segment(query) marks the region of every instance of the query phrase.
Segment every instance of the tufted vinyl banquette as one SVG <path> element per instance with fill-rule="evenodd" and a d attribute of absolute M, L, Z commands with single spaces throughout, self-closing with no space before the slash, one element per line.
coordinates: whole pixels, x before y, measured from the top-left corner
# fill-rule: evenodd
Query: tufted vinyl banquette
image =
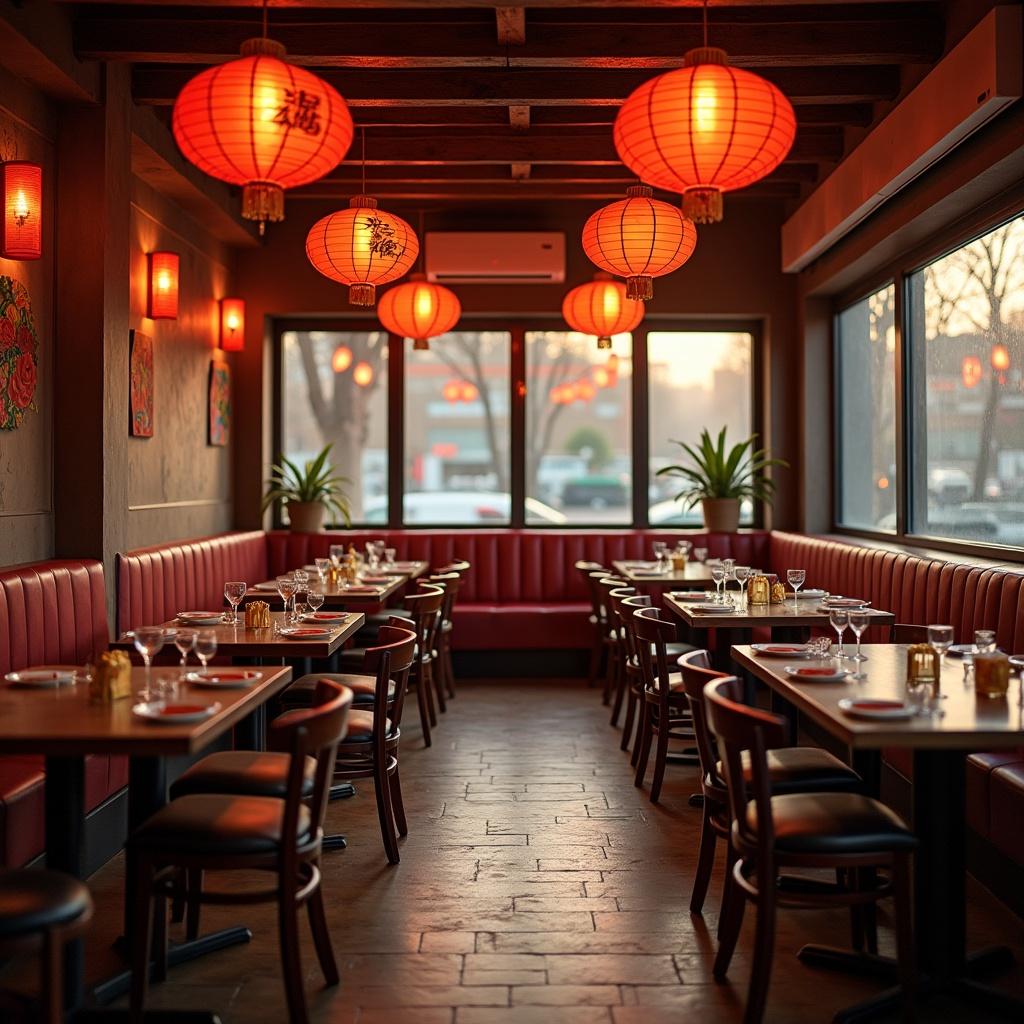
<path fill-rule="evenodd" d="M 4 673 L 32 665 L 49 664 L 82 664 L 107 647 L 109 639 L 103 569 L 98 561 L 56 560 L 0 569 L 0 670 Z M 0 867 L 22 866 L 44 850 L 44 762 L 42 756 L 0 756 Z M 86 761 L 86 806 L 90 810 L 127 783 L 126 759 L 95 756 Z"/>

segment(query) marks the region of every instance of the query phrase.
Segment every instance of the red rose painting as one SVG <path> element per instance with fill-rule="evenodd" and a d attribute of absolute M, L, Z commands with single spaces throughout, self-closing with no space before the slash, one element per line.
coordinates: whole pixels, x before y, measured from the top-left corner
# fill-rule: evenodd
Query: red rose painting
<path fill-rule="evenodd" d="M 0 429 L 13 430 L 20 426 L 27 411 L 37 411 L 34 401 L 38 380 L 38 342 L 29 293 L 23 285 L 9 277 L 0 276 Z"/>
<path fill-rule="evenodd" d="M 36 382 L 36 365 L 32 354 L 23 354 L 18 357 L 8 384 L 8 394 L 10 399 L 18 409 L 24 410 L 29 407 L 35 394 Z"/>

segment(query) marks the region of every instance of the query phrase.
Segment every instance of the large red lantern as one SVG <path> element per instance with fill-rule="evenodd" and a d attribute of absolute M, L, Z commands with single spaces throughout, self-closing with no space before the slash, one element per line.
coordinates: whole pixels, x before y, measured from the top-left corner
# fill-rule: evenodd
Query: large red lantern
<path fill-rule="evenodd" d="M 314 181 L 332 170 L 343 158 L 353 140 L 353 122 L 342 95 L 315 74 L 284 61 L 285 47 L 265 37 L 243 42 L 241 58 L 203 71 L 184 86 L 173 107 L 172 133 L 185 157 L 210 176 L 243 188 L 242 216 L 259 222 L 283 220 L 284 190 Z"/>
<path fill-rule="evenodd" d="M 414 349 L 425 350 L 429 348 L 428 339 L 449 332 L 461 318 L 461 305 L 457 296 L 448 288 L 428 282 L 423 274 L 416 273 L 410 276 L 408 281 L 388 290 L 381 298 L 378 307 L 378 315 L 381 322 L 388 331 L 400 337 L 414 339 Z"/>
<path fill-rule="evenodd" d="M 722 194 L 750 185 L 773 171 L 789 152 L 795 137 L 796 119 L 790 102 L 776 86 L 750 71 L 728 66 L 725 50 L 705 47 L 688 51 L 682 68 L 667 72 L 641 85 L 625 100 L 614 122 L 614 142 L 620 158 L 641 180 L 659 188 L 683 193 L 683 211 L 699 224 L 722 220 Z"/>
<path fill-rule="evenodd" d="M 644 305 L 641 301 L 630 299 L 626 293 L 626 287 L 622 282 L 613 280 L 610 274 L 601 272 L 595 275 L 594 279 L 569 291 L 563 301 L 563 317 L 572 329 L 581 333 L 597 336 L 599 349 L 611 348 L 611 336 L 631 331 L 643 320 Z"/>
<path fill-rule="evenodd" d="M 357 196 L 350 200 L 349 208 L 329 214 L 315 223 L 307 235 L 306 254 L 313 266 L 326 277 L 349 286 L 349 300 L 353 305 L 371 306 L 375 303 L 375 286 L 396 280 L 404 275 L 414 264 L 419 251 L 419 241 L 411 226 L 400 217 L 379 209 L 376 199 L 366 196 Z"/>
<path fill-rule="evenodd" d="M 649 300 L 653 295 L 653 278 L 663 276 L 681 267 L 692 255 L 698 239 L 694 223 L 674 206 L 653 198 L 653 190 L 644 184 L 627 189 L 627 198 L 601 208 L 589 217 L 582 232 L 582 245 L 589 259 L 601 269 L 626 278 L 627 296 L 632 299 Z"/>

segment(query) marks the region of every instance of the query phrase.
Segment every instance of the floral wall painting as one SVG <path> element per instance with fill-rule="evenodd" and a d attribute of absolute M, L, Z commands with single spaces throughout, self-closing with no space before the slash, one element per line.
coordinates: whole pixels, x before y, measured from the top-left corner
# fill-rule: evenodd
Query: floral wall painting
<path fill-rule="evenodd" d="M 209 408 L 208 413 L 209 429 L 208 444 L 214 446 L 225 446 L 229 443 L 232 414 L 230 383 L 230 369 L 228 364 L 215 357 L 211 361 L 209 381 Z"/>
<path fill-rule="evenodd" d="M 152 338 L 133 329 L 130 334 L 129 380 L 130 412 L 130 435 L 137 437 L 152 437 L 154 426 L 154 366 Z"/>
<path fill-rule="evenodd" d="M 31 307 L 30 295 L 24 285 L 7 276 L 0 276 L 0 429 L 15 430 L 22 424 L 26 411 L 38 412 L 34 399 L 37 386 L 38 360 L 39 345 Z"/>

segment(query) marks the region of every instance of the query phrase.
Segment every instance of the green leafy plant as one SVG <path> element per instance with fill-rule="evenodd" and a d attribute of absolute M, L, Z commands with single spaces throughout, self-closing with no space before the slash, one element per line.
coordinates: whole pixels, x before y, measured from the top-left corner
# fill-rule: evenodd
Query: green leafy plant
<path fill-rule="evenodd" d="M 723 427 L 715 443 L 707 429 L 702 430 L 699 444 L 695 447 L 681 441 L 671 441 L 681 447 L 693 465 L 670 465 L 659 470 L 656 475 L 678 477 L 686 482 L 686 486 L 674 497 L 684 502 L 687 509 L 693 508 L 701 499 L 738 499 L 749 498 L 771 504 L 775 488 L 774 482 L 763 474 L 771 466 L 789 467 L 784 460 L 770 458 L 765 450 L 754 448 L 756 434 L 726 450 L 726 438 L 727 428 Z"/>
<path fill-rule="evenodd" d="M 341 517 L 347 527 L 351 525 L 351 510 L 349 500 L 342 487 L 352 481 L 346 477 L 333 475 L 333 468 L 327 461 L 332 446 L 328 445 L 313 459 L 307 460 L 301 468 L 282 454 L 280 464 L 273 465 L 271 479 L 266 482 L 268 488 L 261 505 L 264 511 L 275 501 L 302 503 L 321 503 L 328 512 Z"/>

